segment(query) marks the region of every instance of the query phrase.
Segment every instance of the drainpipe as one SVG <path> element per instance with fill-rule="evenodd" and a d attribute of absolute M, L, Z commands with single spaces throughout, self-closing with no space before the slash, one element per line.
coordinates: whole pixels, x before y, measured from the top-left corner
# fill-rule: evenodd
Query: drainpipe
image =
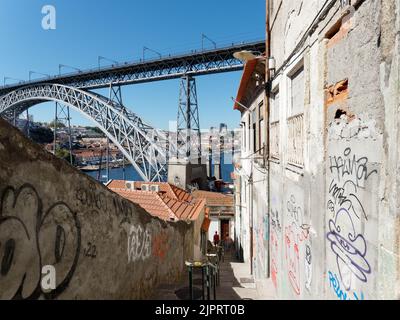
<path fill-rule="evenodd" d="M 266 74 L 265 85 L 265 90 L 264 119 L 266 119 L 265 126 L 266 124 L 266 135 L 265 139 L 266 143 L 265 148 L 264 157 L 267 157 L 264 160 L 267 165 L 268 170 L 267 171 L 268 176 L 267 179 L 267 184 L 268 192 L 267 196 L 268 202 L 268 217 L 269 221 L 268 226 L 268 235 L 270 235 L 270 231 L 271 193 L 271 186 L 269 164 L 268 160 L 270 152 L 270 145 L 269 141 L 270 133 L 270 93 L 271 89 L 270 78 L 269 59 L 271 55 L 271 46 L 270 39 L 271 35 L 270 28 L 270 0 L 266 0 L 266 69 L 265 76 Z M 268 259 L 268 264 L 267 277 L 270 277 L 271 248 L 269 238 L 268 243 L 269 250 Z"/>

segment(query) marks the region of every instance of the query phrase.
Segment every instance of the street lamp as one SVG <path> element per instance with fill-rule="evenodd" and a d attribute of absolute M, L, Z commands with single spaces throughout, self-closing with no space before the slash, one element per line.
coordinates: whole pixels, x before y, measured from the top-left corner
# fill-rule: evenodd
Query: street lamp
<path fill-rule="evenodd" d="M 242 51 L 236 52 L 233 55 L 235 58 L 244 62 L 246 62 L 261 57 L 261 53 L 253 51 L 243 50 Z"/>

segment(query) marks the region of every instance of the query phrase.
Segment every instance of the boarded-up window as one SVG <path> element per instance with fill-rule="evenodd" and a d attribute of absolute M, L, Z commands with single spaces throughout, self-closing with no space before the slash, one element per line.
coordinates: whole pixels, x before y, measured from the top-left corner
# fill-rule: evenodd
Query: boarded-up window
<path fill-rule="evenodd" d="M 302 67 L 294 73 L 291 77 L 291 110 L 289 110 L 289 117 L 292 116 L 298 115 L 304 113 L 305 88 L 304 79 L 304 67 Z"/>
<path fill-rule="evenodd" d="M 304 167 L 304 102 L 305 98 L 304 67 L 300 67 L 290 78 L 291 82 L 291 104 L 289 110 L 289 115 L 287 121 L 288 136 L 287 155 L 288 163 L 300 167 Z"/>

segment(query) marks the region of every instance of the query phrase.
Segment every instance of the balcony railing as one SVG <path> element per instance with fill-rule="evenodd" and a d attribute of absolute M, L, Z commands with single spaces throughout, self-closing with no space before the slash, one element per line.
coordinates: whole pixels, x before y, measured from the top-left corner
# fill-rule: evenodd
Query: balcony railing
<path fill-rule="evenodd" d="M 270 124 L 270 159 L 279 159 L 280 131 L 279 133 L 280 128 L 280 124 L 279 121 Z"/>
<path fill-rule="evenodd" d="M 303 167 L 304 165 L 304 122 L 303 124 L 304 117 L 303 113 L 295 116 L 288 118 L 287 122 L 288 130 L 288 142 L 287 159 L 288 163 L 299 167 Z"/>

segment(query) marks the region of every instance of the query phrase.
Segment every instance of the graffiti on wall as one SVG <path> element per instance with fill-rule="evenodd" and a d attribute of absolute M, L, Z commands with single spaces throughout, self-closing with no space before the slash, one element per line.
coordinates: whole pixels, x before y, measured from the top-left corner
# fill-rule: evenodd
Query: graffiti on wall
<path fill-rule="evenodd" d="M 57 202 L 45 208 L 39 194 L 32 185 L 26 184 L 16 190 L 12 187 L 8 187 L 1 193 L 0 208 L 0 261 L 1 265 L 0 274 L 1 299 L 37 299 L 41 297 L 48 299 L 53 299 L 60 295 L 68 286 L 73 276 L 77 266 L 81 248 L 81 229 L 77 214 L 72 211 L 66 203 Z M 40 284 L 42 267 L 46 265 L 54 266 L 57 271 L 57 280 L 55 289 L 50 292 L 43 292 Z"/>
<path fill-rule="evenodd" d="M 77 200 L 79 201 L 80 205 L 94 209 L 101 210 L 105 212 L 107 211 L 107 199 L 104 193 L 102 192 L 97 192 L 96 190 L 96 186 L 94 183 L 90 183 L 89 188 L 81 187 L 77 189 L 75 195 Z"/>
<path fill-rule="evenodd" d="M 132 203 L 124 198 L 118 197 L 107 196 L 106 192 L 99 190 L 94 183 L 90 183 L 88 188 L 82 186 L 77 189 L 75 193 L 75 198 L 78 202 L 78 205 L 82 207 L 87 208 L 91 214 L 98 214 L 99 212 L 108 213 L 111 220 L 111 212 L 115 212 L 117 216 L 121 218 L 121 224 L 125 223 L 130 223 L 133 215 Z"/>
<path fill-rule="evenodd" d="M 311 244 L 309 243 L 307 243 L 305 247 L 305 257 L 304 261 L 305 279 L 305 288 L 310 291 L 311 290 L 312 278 L 312 255 Z"/>
<path fill-rule="evenodd" d="M 337 275 L 330 271 L 328 271 L 328 279 L 330 287 L 333 291 L 336 296 L 339 300 L 364 300 L 364 295 L 362 292 L 358 294 L 354 291 L 350 293 L 347 292 L 342 290 L 340 286 L 340 283 L 338 279 Z"/>
<path fill-rule="evenodd" d="M 285 228 L 285 233 L 284 237 L 285 241 L 285 254 L 288 278 L 294 293 L 299 296 L 301 292 L 300 275 L 300 251 L 301 246 L 304 246 L 304 242 L 308 239 L 308 229 L 303 226 L 303 215 L 302 208 L 297 203 L 295 196 L 292 194 L 287 202 L 287 220 L 288 222 Z"/>
<path fill-rule="evenodd" d="M 152 245 L 152 252 L 153 256 L 157 257 L 162 260 L 164 260 L 167 252 L 169 248 L 168 236 L 166 232 L 162 231 L 154 237 Z"/>
<path fill-rule="evenodd" d="M 276 210 L 272 209 L 271 212 L 271 224 L 272 228 L 279 232 L 283 231 L 282 230 L 282 228 L 279 216 L 279 212 Z"/>
<path fill-rule="evenodd" d="M 149 258 L 151 254 L 151 233 L 146 227 L 144 228 L 140 225 L 132 225 L 130 228 L 128 238 L 128 263 L 133 262 L 140 260 L 145 260 Z"/>
<path fill-rule="evenodd" d="M 271 279 L 276 289 L 278 285 L 277 281 L 278 279 L 278 266 L 279 244 L 279 238 L 280 240 L 282 230 L 279 218 L 279 212 L 275 209 L 271 209 L 271 226 L 270 237 L 271 259 Z"/>
<path fill-rule="evenodd" d="M 331 176 L 328 192 L 328 201 L 327 206 L 329 218 L 328 219 L 328 232 L 326 236 L 328 240 L 328 248 L 334 257 L 338 275 L 331 273 L 329 280 L 330 285 L 335 291 L 338 298 L 348 297 L 352 288 L 357 280 L 365 284 L 372 271 L 371 265 L 367 257 L 368 249 L 367 243 L 363 229 L 362 224 L 368 221 L 368 215 L 362 201 L 362 193 L 364 192 L 366 183 L 373 175 L 377 175 L 377 170 L 369 170 L 369 159 L 364 156 L 360 156 L 353 152 L 351 148 L 346 148 L 343 153 L 336 156 L 329 156 L 330 164 L 329 168 Z M 342 293 L 341 285 L 347 293 Z"/>
<path fill-rule="evenodd" d="M 92 258 L 96 258 L 97 256 L 97 249 L 96 245 L 91 243 L 92 242 L 88 242 L 86 247 L 84 248 L 83 252 L 86 257 Z"/>

